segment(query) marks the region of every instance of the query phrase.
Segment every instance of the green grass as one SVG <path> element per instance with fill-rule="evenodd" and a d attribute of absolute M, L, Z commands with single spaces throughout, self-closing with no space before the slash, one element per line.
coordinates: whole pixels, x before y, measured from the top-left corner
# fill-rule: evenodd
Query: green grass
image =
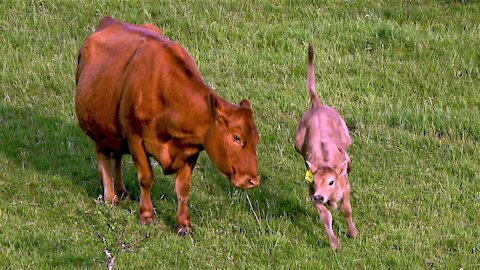
<path fill-rule="evenodd" d="M 5 0 L 0 9 L 0 269 L 106 268 L 105 247 L 114 255 L 116 269 L 407 269 L 478 269 L 480 265 L 480 160 L 479 156 L 480 142 L 480 3 L 476 1 L 431 0 L 389 1 L 100 1 L 37 0 L 26 1 Z M 206 155 L 202 154 L 192 180 L 190 212 L 195 232 L 186 238 L 177 237 L 174 231 L 176 203 L 172 177 L 163 175 L 160 167 L 155 165 L 155 182 L 152 194 L 158 222 L 153 226 L 139 226 L 137 219 L 139 189 L 132 160 L 128 158 L 124 170 L 132 201 L 115 208 L 105 206 L 97 199 L 102 190 L 95 169 L 93 144 L 77 127 L 73 106 L 77 50 L 85 37 L 93 30 L 105 14 L 130 23 L 155 23 L 170 38 L 183 44 L 196 61 L 205 79 L 219 94 L 232 102 L 247 98 L 251 101 L 261 138 L 258 150 L 261 186 L 254 190 L 238 191 L 221 177 Z M 297 120 L 310 105 L 305 89 L 306 67 L 306 45 L 309 41 L 315 45 L 317 90 L 324 102 L 337 108 L 351 128 L 353 143 L 350 152 L 354 165 L 350 177 L 354 218 L 361 235 L 354 241 L 346 237 L 346 227 L 341 213 L 333 212 L 334 228 L 343 248 L 337 255 L 330 250 L 325 230 L 308 197 L 302 158 L 293 149 L 293 138 Z"/>

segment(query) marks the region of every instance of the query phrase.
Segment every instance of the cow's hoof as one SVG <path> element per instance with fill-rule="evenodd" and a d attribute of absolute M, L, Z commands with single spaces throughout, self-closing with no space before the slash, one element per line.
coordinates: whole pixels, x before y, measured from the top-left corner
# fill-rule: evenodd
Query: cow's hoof
<path fill-rule="evenodd" d="M 116 195 L 112 193 L 113 194 L 108 194 L 104 196 L 104 204 L 107 205 L 116 205 L 114 206 L 118 205 L 117 201 L 117 197 Z"/>
<path fill-rule="evenodd" d="M 140 217 L 140 221 L 139 219 L 140 224 L 145 225 L 153 225 L 157 222 L 156 221 L 154 216 L 150 216 L 146 217 Z"/>
<path fill-rule="evenodd" d="M 182 226 L 177 229 L 177 235 L 183 237 L 184 237 L 191 233 L 191 229 L 190 227 Z"/>
<path fill-rule="evenodd" d="M 122 201 L 128 201 L 130 198 L 129 193 L 125 190 L 126 191 L 121 191 L 116 194 L 116 196 L 119 202 Z"/>
<path fill-rule="evenodd" d="M 115 200 L 116 199 L 112 199 L 110 200 L 105 200 L 104 203 L 106 205 L 114 205 L 114 206 L 118 205 Z"/>

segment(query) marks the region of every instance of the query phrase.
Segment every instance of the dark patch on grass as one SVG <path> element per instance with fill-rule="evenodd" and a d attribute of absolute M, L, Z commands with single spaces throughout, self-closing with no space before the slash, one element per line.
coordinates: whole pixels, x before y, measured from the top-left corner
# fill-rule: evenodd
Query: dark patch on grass
<path fill-rule="evenodd" d="M 85 268 L 91 267 L 95 265 L 91 260 L 92 259 L 88 258 L 74 254 L 65 254 L 63 255 L 54 255 L 52 256 L 54 257 L 49 260 L 49 265 L 53 267 L 70 268 Z"/>
<path fill-rule="evenodd" d="M 62 175 L 69 179 L 75 184 L 82 186 L 91 197 L 96 197 L 98 190 L 98 186 L 92 184 L 89 179 L 96 179 L 94 168 L 94 162 L 90 154 L 86 154 L 89 150 L 93 151 L 93 145 L 88 142 L 88 138 L 83 135 L 78 127 L 74 124 L 65 122 L 65 120 L 53 117 L 44 116 L 38 111 L 32 108 L 15 108 L 0 106 L 0 122 L 2 122 L 3 127 L 0 133 L 0 151 L 11 161 L 20 167 L 26 167 L 40 172 L 49 173 L 53 175 Z"/>
<path fill-rule="evenodd" d="M 463 118 L 459 112 L 436 112 L 420 111 L 416 112 L 407 108 L 405 110 L 389 113 L 386 117 L 387 124 L 392 127 L 405 129 L 416 133 L 432 137 L 437 139 L 441 139 L 445 138 L 454 139 L 466 138 L 477 141 L 480 140 L 480 126 L 476 124 L 474 119 Z"/>
<path fill-rule="evenodd" d="M 13 163 L 18 166 L 53 175 L 61 175 L 71 181 L 71 183 L 83 189 L 92 200 L 97 198 L 99 194 L 103 194 L 102 185 L 96 166 L 93 143 L 80 129 L 75 123 L 69 123 L 62 119 L 42 115 L 42 113 L 33 108 L 15 108 L 0 106 L 0 121 L 3 127 L 0 131 L 0 151 Z M 176 195 L 174 191 L 174 185 L 168 177 L 163 176 L 160 167 L 156 166 L 155 171 L 156 177 L 152 191 L 152 198 L 154 206 L 157 210 L 157 217 L 174 229 L 175 221 L 176 203 Z M 126 155 L 123 167 L 125 184 L 130 193 L 132 202 L 138 202 L 140 192 L 136 177 L 135 168 Z M 162 202 L 167 202 L 168 208 L 162 208 Z"/>

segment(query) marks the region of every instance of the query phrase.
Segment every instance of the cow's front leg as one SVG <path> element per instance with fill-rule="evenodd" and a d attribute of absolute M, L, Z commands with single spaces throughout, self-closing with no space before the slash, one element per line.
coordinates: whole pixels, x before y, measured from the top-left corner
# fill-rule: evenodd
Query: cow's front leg
<path fill-rule="evenodd" d="M 176 222 L 177 226 L 177 234 L 180 236 L 184 236 L 191 232 L 192 228 L 188 212 L 188 202 L 192 172 L 198 158 L 198 154 L 188 158 L 184 166 L 178 171 L 175 182 L 175 188 L 177 196 L 178 202 L 178 206 Z"/>
<path fill-rule="evenodd" d="M 155 223 L 155 216 L 153 206 L 150 195 L 151 190 L 153 183 L 153 174 L 150 162 L 145 152 L 141 138 L 134 136 L 132 136 L 128 141 L 130 151 L 135 165 L 137 170 L 138 179 L 141 191 L 140 198 L 140 204 L 139 215 L 140 223 L 145 224 L 150 224 Z"/>
<path fill-rule="evenodd" d="M 334 234 L 332 227 L 332 218 L 331 214 L 324 204 L 316 204 L 317 209 L 321 219 L 323 223 L 329 238 L 330 246 L 334 251 L 337 251 L 340 247 L 340 245 L 335 235 Z"/>

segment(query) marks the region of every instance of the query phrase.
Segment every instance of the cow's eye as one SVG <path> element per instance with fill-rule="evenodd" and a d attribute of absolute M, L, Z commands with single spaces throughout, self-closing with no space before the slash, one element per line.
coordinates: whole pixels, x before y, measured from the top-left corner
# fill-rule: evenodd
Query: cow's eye
<path fill-rule="evenodd" d="M 329 182 L 329 186 L 331 186 L 335 183 L 334 182 L 333 180 Z"/>
<path fill-rule="evenodd" d="M 240 137 L 237 135 L 233 135 L 233 139 L 235 143 L 240 143 Z"/>

